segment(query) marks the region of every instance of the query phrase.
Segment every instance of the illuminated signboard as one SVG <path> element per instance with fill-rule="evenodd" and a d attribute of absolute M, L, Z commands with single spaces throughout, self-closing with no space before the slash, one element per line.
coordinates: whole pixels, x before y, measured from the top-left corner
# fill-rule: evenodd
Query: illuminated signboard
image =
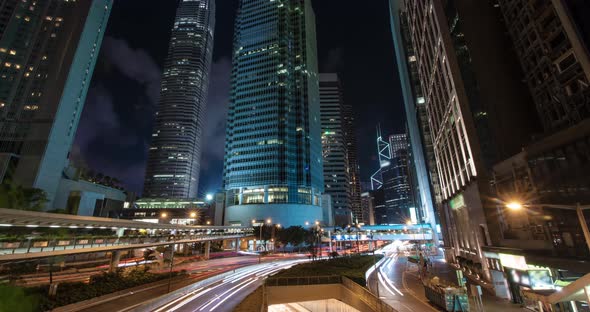
<path fill-rule="evenodd" d="M 449 204 L 450 204 L 451 209 L 458 209 L 465 206 L 465 204 L 464 199 L 462 194 L 460 194 L 450 200 Z"/>
<path fill-rule="evenodd" d="M 524 256 L 515 255 L 499 253 L 499 256 L 502 266 L 521 270 L 526 270 L 530 267 L 528 267 Z"/>

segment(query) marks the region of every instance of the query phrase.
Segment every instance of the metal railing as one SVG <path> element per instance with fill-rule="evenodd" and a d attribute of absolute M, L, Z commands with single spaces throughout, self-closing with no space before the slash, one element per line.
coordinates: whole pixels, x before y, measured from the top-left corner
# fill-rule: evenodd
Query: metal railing
<path fill-rule="evenodd" d="M 265 286 L 290 286 L 309 285 L 332 284 L 340 284 L 342 281 L 342 277 L 337 275 L 330 276 L 317 276 L 295 277 L 274 277 L 268 278 L 265 282 Z"/>
<path fill-rule="evenodd" d="M 243 237 L 248 234 L 212 235 L 192 234 L 194 235 L 171 236 L 173 235 L 157 236 L 135 237 L 110 237 L 80 238 L 30 239 L 23 239 L 6 242 L 0 242 L 0 256 L 12 254 L 23 254 L 37 252 L 45 252 L 66 250 L 92 248 L 115 246 L 135 245 L 142 244 L 160 244 L 170 242 L 170 243 L 182 241 L 195 241 L 193 242 L 218 240 Z"/>
<path fill-rule="evenodd" d="M 377 297 L 366 288 L 361 286 L 355 282 L 345 277 L 342 277 L 342 285 L 348 289 L 352 292 L 375 311 L 384 312 L 398 312 L 395 309 Z"/>

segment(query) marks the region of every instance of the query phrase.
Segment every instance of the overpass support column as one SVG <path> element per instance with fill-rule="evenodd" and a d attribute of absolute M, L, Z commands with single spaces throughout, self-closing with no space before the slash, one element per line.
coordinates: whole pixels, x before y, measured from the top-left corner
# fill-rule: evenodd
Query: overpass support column
<path fill-rule="evenodd" d="M 210 253 L 211 241 L 207 241 L 206 243 L 205 241 L 205 252 L 204 257 L 205 259 L 209 259 L 210 257 Z"/>
<path fill-rule="evenodd" d="M 109 268 L 109 272 L 115 272 L 118 267 L 120 260 L 121 256 L 121 252 L 120 250 L 116 250 L 111 252 L 111 259 Z"/>

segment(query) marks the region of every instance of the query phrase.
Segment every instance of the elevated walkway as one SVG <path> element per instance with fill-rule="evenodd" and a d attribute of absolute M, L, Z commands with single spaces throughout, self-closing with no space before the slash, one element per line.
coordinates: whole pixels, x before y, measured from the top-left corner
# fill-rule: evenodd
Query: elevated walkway
<path fill-rule="evenodd" d="M 241 238 L 251 237 L 254 229 L 250 226 L 246 227 L 236 226 L 201 226 L 153 223 L 130 220 L 81 216 L 30 211 L 26 211 L 0 208 L 0 228 L 5 235 L 14 229 L 19 229 L 18 233 L 23 233 L 23 229 L 30 229 L 30 235 L 22 234 L 18 236 L 5 238 L 0 243 L 0 262 L 8 262 L 87 253 L 106 252 L 171 245 L 190 244 L 198 242 L 207 242 L 225 240 L 235 240 L 235 249 L 239 248 Z M 47 228 L 54 229 L 66 228 L 69 232 L 66 236 L 53 235 Z M 112 234 L 94 235 L 88 234 L 88 230 L 106 230 Z M 47 230 L 41 231 L 36 230 L 42 228 Z M 139 231 L 144 234 L 139 236 Z"/>

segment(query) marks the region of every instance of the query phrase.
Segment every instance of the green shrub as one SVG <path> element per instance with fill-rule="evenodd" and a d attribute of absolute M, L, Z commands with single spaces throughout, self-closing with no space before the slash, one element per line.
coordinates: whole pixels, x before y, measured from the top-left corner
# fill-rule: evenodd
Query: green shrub
<path fill-rule="evenodd" d="M 48 286 L 34 288 L 33 292 L 42 296 L 41 305 L 42 310 L 49 310 L 53 308 L 70 304 L 115 292 L 168 278 L 170 274 L 156 274 L 144 271 L 143 269 L 135 268 L 134 269 L 122 270 L 115 273 L 106 273 L 92 276 L 88 284 L 79 282 L 73 283 L 62 283 L 58 285 L 56 298 L 47 298 Z M 173 277 L 179 275 L 178 273 L 173 273 Z"/>
<path fill-rule="evenodd" d="M 289 269 L 282 271 L 275 275 L 277 277 L 294 277 L 317 276 L 324 276 L 335 275 L 344 276 L 354 281 L 362 286 L 366 286 L 365 275 L 366 271 L 383 256 L 378 254 L 375 259 L 371 254 L 367 256 L 360 256 L 344 257 L 326 260 L 322 260 L 305 263 L 300 264 Z"/>

